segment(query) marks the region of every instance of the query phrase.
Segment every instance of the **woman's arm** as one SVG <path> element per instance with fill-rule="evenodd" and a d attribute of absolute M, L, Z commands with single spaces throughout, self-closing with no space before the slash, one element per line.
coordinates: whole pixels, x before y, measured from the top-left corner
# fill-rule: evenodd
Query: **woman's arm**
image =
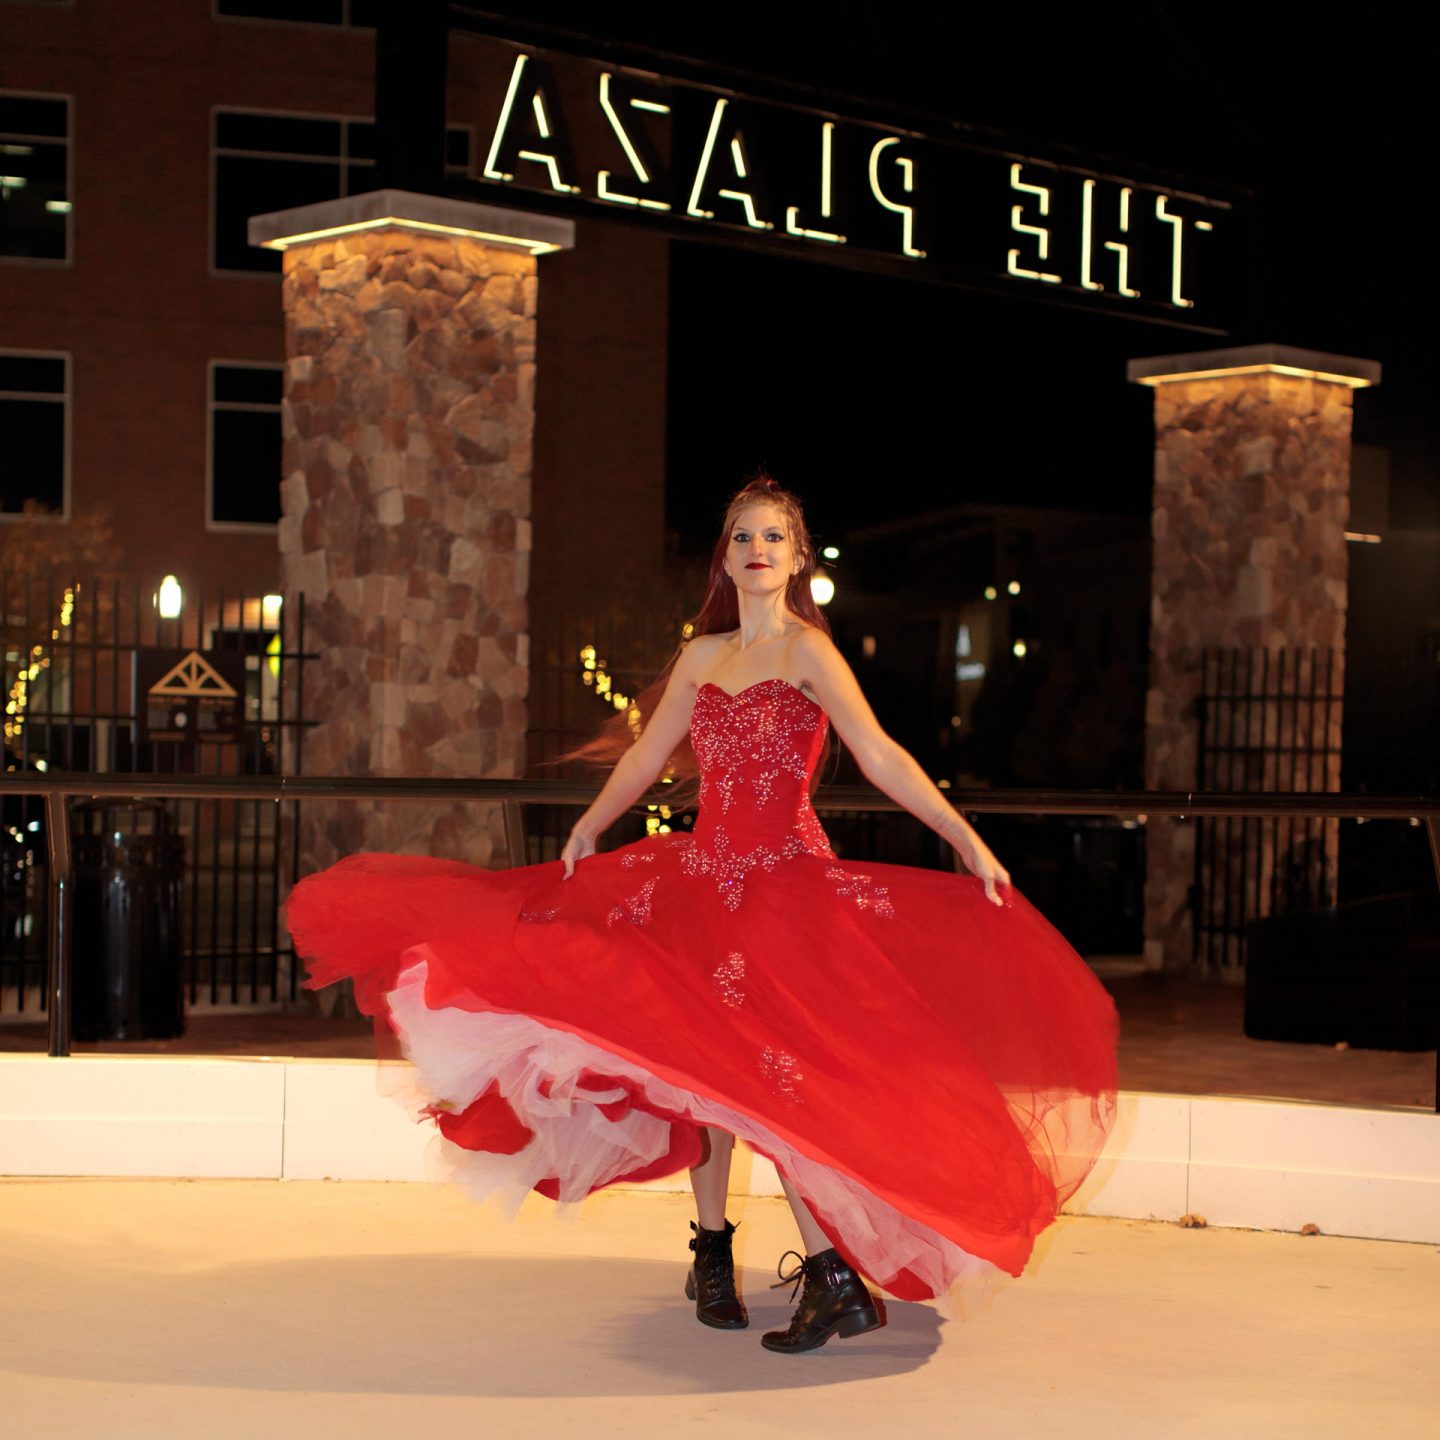
<path fill-rule="evenodd" d="M 573 874 L 575 862 L 595 852 L 598 837 L 655 783 L 666 763 L 688 731 L 697 688 L 697 672 L 702 668 L 710 637 L 696 637 L 681 651 L 656 710 L 646 721 L 639 738 L 614 766 L 599 794 L 575 824 L 560 857 L 565 863 L 565 879 Z"/>
<path fill-rule="evenodd" d="M 839 738 L 850 749 L 866 779 L 946 840 L 957 852 L 967 869 L 983 881 L 988 899 L 1002 905 L 996 886 L 1011 884 L 1009 874 L 968 823 L 947 800 L 910 754 L 884 733 L 851 670 L 831 640 L 820 631 L 810 627 L 795 638 L 791 655 L 796 681 L 811 691 L 829 716 Z"/>

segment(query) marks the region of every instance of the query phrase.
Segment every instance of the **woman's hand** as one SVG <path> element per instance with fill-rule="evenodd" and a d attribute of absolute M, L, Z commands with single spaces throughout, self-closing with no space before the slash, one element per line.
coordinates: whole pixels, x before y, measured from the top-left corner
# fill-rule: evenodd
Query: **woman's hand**
<path fill-rule="evenodd" d="M 565 866 L 564 878 L 568 879 L 573 875 L 576 861 L 596 853 L 596 840 L 594 835 L 584 831 L 578 825 L 571 831 L 560 857 Z"/>
<path fill-rule="evenodd" d="M 970 826 L 962 820 L 957 834 L 951 838 L 951 844 L 968 870 L 983 881 L 987 898 L 996 905 L 1003 905 L 1004 901 L 998 893 L 997 885 L 1011 885 L 1011 878 L 1008 872 Z"/>

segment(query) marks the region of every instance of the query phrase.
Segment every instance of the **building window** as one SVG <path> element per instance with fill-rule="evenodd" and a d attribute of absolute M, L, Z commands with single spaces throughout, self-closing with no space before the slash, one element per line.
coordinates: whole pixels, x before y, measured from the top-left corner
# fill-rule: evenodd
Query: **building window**
<path fill-rule="evenodd" d="M 209 444 L 207 524 L 210 528 L 273 527 L 279 521 L 282 454 L 281 402 L 283 390 L 283 366 L 216 361 L 210 364 Z"/>
<path fill-rule="evenodd" d="M 68 97 L 0 91 L 0 258 L 65 262 L 69 259 L 71 205 L 69 175 L 70 102 Z"/>
<path fill-rule="evenodd" d="M 282 267 L 279 253 L 251 247 L 246 236 L 249 217 L 357 194 L 371 189 L 375 155 L 374 124 L 369 119 L 221 110 L 215 112 L 213 135 L 213 266 L 217 271 L 275 273 Z M 472 134 L 467 126 L 449 126 L 446 139 L 446 169 L 454 173 L 469 174 Z"/>
<path fill-rule="evenodd" d="M 22 353 L 0 349 L 0 515 L 19 515 L 30 504 L 63 517 L 68 514 L 68 424 L 69 356 L 55 353 Z"/>
<path fill-rule="evenodd" d="M 250 19 L 347 26 L 361 28 L 373 28 L 375 24 L 375 0 L 215 0 L 215 13 L 217 17 Z"/>

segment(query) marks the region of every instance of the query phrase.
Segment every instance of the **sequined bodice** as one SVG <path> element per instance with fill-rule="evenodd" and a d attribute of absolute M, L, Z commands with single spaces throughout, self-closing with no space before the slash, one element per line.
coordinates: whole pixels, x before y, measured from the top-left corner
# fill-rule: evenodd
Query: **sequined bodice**
<path fill-rule="evenodd" d="M 740 905 L 745 876 L 757 865 L 769 870 L 802 852 L 829 857 L 832 853 L 810 802 L 809 780 L 823 748 L 828 722 L 822 708 L 785 680 L 760 681 L 733 695 L 708 682 L 698 689 L 689 730 L 701 775 L 700 810 L 684 861 L 689 872 L 714 876 L 730 909 Z"/>

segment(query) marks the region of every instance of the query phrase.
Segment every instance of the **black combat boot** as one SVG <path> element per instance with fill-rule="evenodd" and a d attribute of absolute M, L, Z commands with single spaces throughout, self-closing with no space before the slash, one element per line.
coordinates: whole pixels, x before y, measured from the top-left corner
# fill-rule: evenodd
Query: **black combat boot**
<path fill-rule="evenodd" d="M 807 1258 L 790 1251 L 780 1260 L 780 1282 L 774 1288 L 793 1283 L 792 1299 L 803 1283 L 803 1293 L 787 1330 L 764 1333 L 761 1343 L 765 1348 L 782 1353 L 800 1353 L 822 1347 L 834 1334 L 846 1339 L 884 1325 L 884 1316 L 857 1273 L 832 1247 Z M 789 1276 L 784 1273 L 784 1261 L 792 1255 L 801 1263 Z"/>
<path fill-rule="evenodd" d="M 732 1252 L 732 1236 L 737 1226 L 727 1220 L 723 1230 L 711 1231 L 690 1222 L 695 1234 L 688 1246 L 694 1253 L 694 1261 L 686 1280 L 685 1296 L 696 1303 L 696 1316 L 702 1323 L 715 1328 L 736 1329 L 748 1327 L 748 1316 L 744 1303 L 737 1295 Z"/>

